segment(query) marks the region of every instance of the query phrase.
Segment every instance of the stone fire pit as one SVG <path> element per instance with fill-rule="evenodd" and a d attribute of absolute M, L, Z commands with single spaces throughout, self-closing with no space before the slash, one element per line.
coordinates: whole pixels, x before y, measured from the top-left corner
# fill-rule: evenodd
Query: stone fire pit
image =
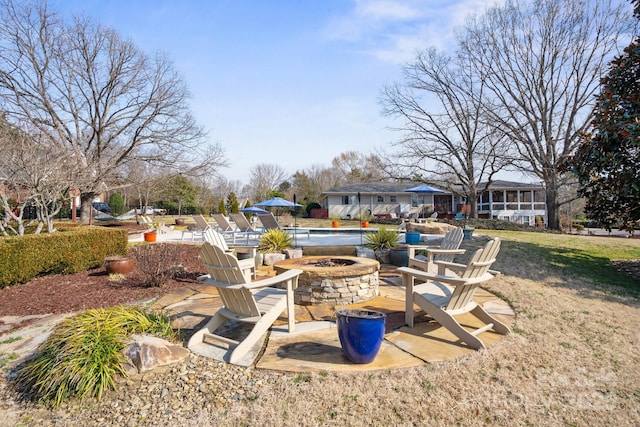
<path fill-rule="evenodd" d="M 380 267 L 379 262 L 372 259 L 349 256 L 309 256 L 301 258 L 289 259 L 276 262 L 273 267 L 278 274 L 291 269 L 299 269 L 303 271 L 298 280 L 298 287 L 294 293 L 296 304 L 305 305 L 328 303 L 335 305 L 345 305 L 368 300 L 377 296 L 379 279 L 378 274 Z"/>

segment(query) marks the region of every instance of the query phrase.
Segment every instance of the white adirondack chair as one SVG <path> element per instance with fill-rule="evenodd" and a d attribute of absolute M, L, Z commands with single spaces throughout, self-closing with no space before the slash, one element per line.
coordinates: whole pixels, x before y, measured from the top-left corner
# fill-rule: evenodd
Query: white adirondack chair
<path fill-rule="evenodd" d="M 408 245 L 408 254 L 409 256 L 408 267 L 416 268 L 428 272 L 435 272 L 435 261 L 441 261 L 452 262 L 454 258 L 455 254 L 461 254 L 466 251 L 463 249 L 459 249 L 464 234 L 462 228 L 458 227 L 446 233 L 439 247 L 434 247 L 419 245 Z M 416 250 L 422 250 L 426 251 L 427 255 L 426 259 L 418 259 L 415 255 Z"/>
<path fill-rule="evenodd" d="M 435 320 L 454 334 L 471 348 L 478 349 L 485 348 L 484 343 L 476 336 L 491 329 L 500 334 L 507 334 L 511 332 L 508 327 L 493 317 L 480 306 L 472 300 L 476 288 L 481 284 L 493 278 L 497 272 L 488 269 L 494 263 L 500 247 L 500 240 L 496 238 L 487 243 L 483 248 L 477 250 L 466 265 L 444 262 L 436 262 L 442 270 L 455 271 L 457 275 L 446 276 L 439 274 L 434 274 L 407 267 L 402 267 L 397 270 L 402 274 L 404 284 L 406 288 L 405 322 L 409 327 L 413 327 L 414 321 L 414 304 L 416 304 Z M 470 313 L 486 324 L 475 331 L 468 331 L 456 321 L 455 316 Z"/>
<path fill-rule="evenodd" d="M 238 259 L 238 263 L 248 281 L 252 280 L 256 275 L 256 260 L 257 246 L 245 246 L 241 245 L 235 246 L 229 246 L 223 236 L 211 227 L 208 227 L 203 233 L 204 241 L 219 247 L 226 253 L 238 257 L 234 254 L 234 250 L 237 252 L 239 248 L 247 249 L 247 259 Z M 199 276 L 197 280 L 205 280 L 209 278 L 209 275 Z"/>
<path fill-rule="evenodd" d="M 288 331 L 293 332 L 295 328 L 295 316 L 293 291 L 297 285 L 297 280 L 302 271 L 293 269 L 279 275 L 255 282 L 248 282 L 235 257 L 226 253 L 220 248 L 205 242 L 201 250 L 201 254 L 210 276 L 205 282 L 216 287 L 224 305 L 212 317 L 203 328 L 197 331 L 188 341 L 188 348 L 195 353 L 211 358 L 211 346 L 228 348 L 227 356 L 230 363 L 237 363 L 265 333 L 286 308 L 288 320 Z M 248 336 L 239 341 L 215 334 L 216 330 L 229 319 L 255 324 Z M 273 285 L 284 285 L 284 288 L 274 288 Z"/>

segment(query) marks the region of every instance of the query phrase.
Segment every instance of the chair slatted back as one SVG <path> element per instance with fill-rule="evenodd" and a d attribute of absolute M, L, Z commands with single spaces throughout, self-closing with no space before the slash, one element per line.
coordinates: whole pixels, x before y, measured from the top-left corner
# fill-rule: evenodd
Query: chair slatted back
<path fill-rule="evenodd" d="M 447 233 L 446 233 L 439 248 L 445 250 L 454 250 L 459 249 L 463 239 L 464 234 L 462 228 L 457 227 Z M 440 261 L 453 262 L 455 254 L 434 254 L 434 261 Z"/>
<path fill-rule="evenodd" d="M 214 219 L 220 228 L 223 232 L 234 231 L 234 229 L 224 216 L 221 214 L 212 214 L 213 219 Z"/>
<path fill-rule="evenodd" d="M 234 214 L 236 213 L 234 213 L 229 214 L 229 215 L 236 225 L 239 230 L 243 232 L 253 232 L 255 231 L 251 224 L 245 216 L 244 214 L 240 213 Z"/>
<path fill-rule="evenodd" d="M 193 215 L 192 217 L 194 220 L 198 229 L 203 231 L 208 229 L 210 226 L 208 222 L 206 220 L 203 215 L 199 214 L 197 215 Z"/>
<path fill-rule="evenodd" d="M 203 232 L 204 240 L 212 245 L 220 247 L 225 252 L 229 252 L 230 250 L 226 241 L 222 235 L 216 231 L 211 227 L 209 227 Z"/>
<path fill-rule="evenodd" d="M 205 265 L 212 280 L 206 282 L 214 285 L 218 291 L 225 308 L 234 313 L 243 316 L 260 316 L 261 314 L 254 297 L 251 291 L 242 285 L 248 283 L 242 272 L 237 260 L 233 255 L 227 254 L 219 247 L 206 242 L 202 245 L 201 254 Z"/>
<path fill-rule="evenodd" d="M 269 212 L 270 213 L 262 214 L 258 214 L 258 217 L 261 222 L 265 228 L 267 230 L 276 229 L 280 229 L 280 226 L 273 214 Z"/>
<path fill-rule="evenodd" d="M 487 274 L 491 266 L 495 261 L 500 248 L 500 238 L 494 238 L 487 243 L 484 247 L 476 251 L 467 264 L 467 267 L 460 276 L 462 278 L 477 278 Z M 470 304 L 475 290 L 481 283 L 471 283 L 473 284 L 457 285 L 455 288 L 445 309 L 448 310 L 454 310 L 465 307 Z"/>

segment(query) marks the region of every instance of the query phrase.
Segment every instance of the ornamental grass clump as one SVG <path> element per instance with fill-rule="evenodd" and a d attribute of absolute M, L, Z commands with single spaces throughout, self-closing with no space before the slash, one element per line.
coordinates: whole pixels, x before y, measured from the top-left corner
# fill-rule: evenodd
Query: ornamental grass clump
<path fill-rule="evenodd" d="M 49 338 L 39 346 L 35 354 L 18 368 L 14 382 L 16 389 L 29 399 L 37 399 L 56 407 L 69 398 L 90 396 L 100 399 L 106 389 L 115 389 L 115 379 L 117 375 L 126 376 L 124 368 L 125 357 L 123 351 L 127 344 L 130 336 L 135 333 L 150 334 L 173 340 L 177 334 L 171 329 L 168 317 L 164 315 L 145 311 L 133 307 L 117 306 L 111 308 L 90 310 L 66 320 L 57 326 Z"/>
<path fill-rule="evenodd" d="M 285 230 L 277 229 L 271 229 L 262 234 L 258 247 L 258 250 L 262 253 L 280 253 L 287 249 L 293 248 L 293 239 L 290 233 Z"/>
<path fill-rule="evenodd" d="M 365 233 L 364 238 L 366 242 L 364 246 L 371 249 L 375 251 L 390 249 L 399 245 L 400 235 L 398 231 L 390 230 L 385 227 L 380 227 L 377 232 Z"/>

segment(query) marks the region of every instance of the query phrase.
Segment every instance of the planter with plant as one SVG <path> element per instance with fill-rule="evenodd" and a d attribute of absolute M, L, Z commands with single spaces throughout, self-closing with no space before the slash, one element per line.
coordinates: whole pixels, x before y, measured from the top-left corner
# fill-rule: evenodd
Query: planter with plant
<path fill-rule="evenodd" d="M 286 256 L 284 252 L 285 250 L 293 248 L 293 240 L 292 236 L 288 231 L 279 229 L 272 229 L 262 234 L 258 247 L 258 251 L 264 254 L 264 265 L 272 265 L 277 261 L 285 259 Z"/>
<path fill-rule="evenodd" d="M 363 212 L 362 211 L 360 212 L 359 219 L 361 223 L 361 227 L 363 228 L 367 228 L 369 227 L 369 223 L 372 218 L 372 217 L 368 210 Z"/>
<path fill-rule="evenodd" d="M 364 236 L 366 243 L 363 245 L 368 248 L 373 249 L 377 260 L 384 264 L 390 264 L 390 254 L 391 248 L 397 247 L 399 245 L 400 235 L 397 231 L 387 229 L 386 227 L 380 227 L 377 232 L 366 233 Z"/>
<path fill-rule="evenodd" d="M 330 217 L 331 221 L 331 224 L 332 228 L 337 228 L 339 227 L 339 223 L 340 217 L 334 215 Z"/>

